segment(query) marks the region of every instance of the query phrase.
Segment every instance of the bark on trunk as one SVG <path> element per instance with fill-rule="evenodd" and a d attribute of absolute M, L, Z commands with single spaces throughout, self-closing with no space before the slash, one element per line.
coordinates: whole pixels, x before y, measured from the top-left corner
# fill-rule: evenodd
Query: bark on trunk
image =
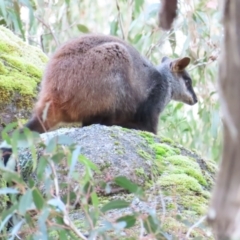
<path fill-rule="evenodd" d="M 222 51 L 223 52 L 219 68 L 219 88 L 221 105 L 223 114 L 224 140 L 224 144 L 221 165 L 209 210 L 208 217 L 209 221 L 212 226 L 216 239 L 222 240 L 229 239 L 240 239 L 240 0 L 224 0 L 223 16 L 224 34 L 224 41 Z"/>
<path fill-rule="evenodd" d="M 159 26 L 165 30 L 169 30 L 170 29 L 175 18 L 177 14 L 177 0 L 162 0 L 161 3 L 161 7 L 159 11 Z"/>

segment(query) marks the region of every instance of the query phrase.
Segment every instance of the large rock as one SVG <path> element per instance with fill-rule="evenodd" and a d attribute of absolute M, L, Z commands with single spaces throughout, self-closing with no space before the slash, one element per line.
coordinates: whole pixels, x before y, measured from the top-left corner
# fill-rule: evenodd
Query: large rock
<path fill-rule="evenodd" d="M 48 59 L 46 55 L 38 48 L 31 46 L 24 42 L 5 27 L 0 26 L 0 97 L 0 131 L 2 130 L 2 126 L 14 121 L 17 119 L 27 119 L 29 116 L 33 106 L 36 97 L 37 87 L 41 80 L 43 69 Z"/>
<path fill-rule="evenodd" d="M 101 172 L 94 174 L 95 183 L 96 185 L 108 178 L 119 176 L 124 176 L 143 187 L 146 191 L 148 198 L 146 202 L 142 202 L 131 194 L 124 193 L 115 190 L 110 196 L 102 196 L 100 204 L 104 204 L 112 199 L 126 199 L 133 202 L 131 208 L 121 210 L 117 210 L 108 212 L 107 217 L 114 219 L 127 213 L 131 213 L 134 209 L 141 212 L 146 212 L 153 209 L 162 221 L 163 227 L 170 235 L 174 234 L 180 237 L 186 234 L 188 227 L 182 222 L 187 221 L 189 225 L 194 224 L 202 216 L 206 213 L 209 198 L 214 179 L 216 168 L 214 163 L 204 160 L 195 153 L 175 144 L 171 140 L 163 138 L 162 139 L 150 133 L 125 129 L 118 127 L 109 127 L 97 125 L 91 125 L 93 126 L 81 128 L 61 129 L 40 135 L 44 142 L 49 144 L 49 140 L 53 138 L 62 142 L 71 142 L 70 139 L 79 146 L 82 147 L 80 153 L 97 165 Z M 20 151 L 18 159 L 23 169 L 23 173 L 24 177 L 35 178 L 35 173 L 31 174 L 29 170 L 31 169 L 31 154 L 29 150 L 25 149 Z M 59 181 L 62 185 L 60 186 L 62 198 L 68 189 L 63 183 L 70 182 L 67 176 L 68 170 L 66 161 L 62 161 L 56 167 Z M 81 225 L 85 221 L 81 210 L 76 210 L 72 213 L 71 217 Z M 211 239 L 202 228 L 196 227 L 191 236 L 201 236 L 205 239 Z M 85 168 L 77 161 L 74 171 L 81 174 L 78 175 L 83 177 Z M 78 178 L 75 182 L 73 177 L 70 184 L 70 188 L 73 192 L 78 184 Z M 133 236 L 139 234 L 139 230 L 135 229 L 129 233 L 129 230 L 124 234 Z M 38 148 L 38 160 L 43 153 L 42 148 Z M 181 220 L 177 219 L 177 215 L 181 216 Z M 40 187 L 44 192 L 44 186 Z"/>

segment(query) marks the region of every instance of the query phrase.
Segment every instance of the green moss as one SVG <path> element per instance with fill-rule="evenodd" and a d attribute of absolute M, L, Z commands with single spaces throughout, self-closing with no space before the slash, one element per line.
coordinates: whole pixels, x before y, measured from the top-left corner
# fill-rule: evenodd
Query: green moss
<path fill-rule="evenodd" d="M 202 173 L 201 169 L 197 163 L 192 159 L 188 157 L 184 156 L 176 155 L 172 155 L 174 156 L 166 157 L 164 160 L 166 164 L 167 165 L 171 164 L 171 169 L 166 169 L 166 171 L 170 171 L 171 173 L 178 174 L 187 174 L 187 175 L 195 178 L 201 184 L 205 186 L 207 186 L 207 183 Z"/>
<path fill-rule="evenodd" d="M 181 196 L 181 199 L 180 197 L 179 202 L 185 209 L 190 210 L 191 210 L 196 213 L 200 215 L 206 214 L 206 206 L 208 203 L 208 198 L 206 198 L 202 196 L 198 196 L 194 195 L 195 196 Z M 193 214 L 192 212 L 191 216 Z"/>
<path fill-rule="evenodd" d="M 167 152 L 167 149 L 161 146 L 159 145 L 161 144 L 154 144 L 152 147 L 155 152 L 156 156 L 156 159 L 161 159 L 161 157 L 165 156 Z"/>
<path fill-rule="evenodd" d="M 174 191 L 182 195 L 189 194 L 191 195 L 193 192 L 197 194 L 202 193 L 203 191 L 202 187 L 196 179 L 186 174 L 175 174 L 169 173 L 171 174 L 166 174 L 160 177 L 159 182 L 160 185 L 167 191 Z"/>
<path fill-rule="evenodd" d="M 124 150 L 120 149 L 116 149 L 116 153 L 119 155 L 123 155 L 125 153 Z"/>
<path fill-rule="evenodd" d="M 131 132 L 131 130 L 126 128 L 123 128 L 122 126 L 122 131 L 127 132 Z"/>
<path fill-rule="evenodd" d="M 39 78 L 41 78 L 42 74 L 42 69 L 39 69 L 36 65 L 35 67 L 32 63 L 25 59 L 19 56 L 13 56 L 5 54 L 2 54 L 1 57 L 5 62 L 6 66 L 8 66 L 16 70 L 21 72 L 21 74 L 33 76 Z M 39 80 L 40 82 L 40 79 Z"/>
<path fill-rule="evenodd" d="M 188 232 L 189 226 L 188 226 L 183 223 L 189 220 L 184 218 L 180 221 L 172 217 L 167 217 L 166 219 L 165 217 L 163 224 L 162 223 L 163 230 L 167 232 L 176 233 L 175 237 L 177 238 L 175 239 L 179 239 L 179 236 L 187 235 L 185 234 Z M 193 236 L 194 238 L 198 237 L 202 237 L 199 239 L 206 239 L 203 231 L 202 230 L 194 229 L 193 230 L 190 235 L 191 239 Z"/>
<path fill-rule="evenodd" d="M 151 148 L 155 151 L 156 157 L 156 159 L 161 159 L 162 157 L 171 156 L 176 154 L 180 154 L 179 153 L 180 150 L 176 148 L 170 146 L 164 143 L 155 143 L 151 145 Z"/>
<path fill-rule="evenodd" d="M 143 188 L 145 189 L 149 189 L 152 185 L 153 183 L 145 173 L 143 168 L 137 168 L 136 170 L 135 168 L 135 172 L 137 176 L 144 180 L 144 184 Z"/>
<path fill-rule="evenodd" d="M 205 162 L 207 166 L 207 170 L 212 173 L 215 174 L 217 172 L 217 168 L 216 163 L 212 162 L 214 161 L 206 160 Z"/>
<path fill-rule="evenodd" d="M 10 48 L 9 44 L 6 44 L 8 43 L 1 40 L 0 41 L 0 47 L 1 51 L 2 51 L 6 53 L 11 53 L 12 51 Z"/>
<path fill-rule="evenodd" d="M 144 169 L 142 168 L 137 168 L 139 169 L 135 169 L 135 172 L 137 176 L 143 176 L 144 175 L 145 177 Z"/>
<path fill-rule="evenodd" d="M 169 138 L 161 136 L 160 140 L 161 138 L 161 142 L 171 144 L 175 143 L 172 141 L 174 140 L 172 140 Z"/>
<path fill-rule="evenodd" d="M 173 202 L 168 202 L 170 203 L 166 203 L 166 208 L 169 210 L 177 209 L 177 205 Z"/>
<path fill-rule="evenodd" d="M 181 150 L 180 149 L 175 147 L 174 150 L 175 153 L 177 154 L 181 154 Z"/>
<path fill-rule="evenodd" d="M 139 134 L 139 135 L 145 139 L 148 143 L 149 144 L 153 144 L 155 142 L 154 139 L 155 135 L 149 132 L 140 131 Z"/>
<path fill-rule="evenodd" d="M 7 207 L 7 203 L 9 200 L 8 196 L 3 194 L 0 194 L 0 212 L 1 212 Z M 0 190 L 1 188 L 5 188 L 7 187 L 6 183 L 1 174 L 0 175 Z"/>
<path fill-rule="evenodd" d="M 123 155 L 125 152 L 124 148 L 122 147 L 120 142 L 119 141 L 115 141 L 114 143 L 115 147 L 115 152 L 119 155 Z M 113 137 L 116 138 L 116 136 Z"/>
<path fill-rule="evenodd" d="M 152 158 L 152 156 L 148 153 L 145 151 L 141 149 L 139 149 L 138 151 L 137 149 L 137 153 L 140 154 L 138 155 L 147 160 L 151 160 Z"/>
<path fill-rule="evenodd" d="M 36 95 L 36 89 L 37 85 L 41 80 L 43 70 L 46 63 L 48 59 L 46 55 L 39 49 L 29 45 L 24 42 L 18 37 L 14 35 L 11 31 L 1 26 L 0 27 L 0 53 L 1 51 L 0 60 L 0 96 L 1 94 L 0 103 L 1 107 L 7 107 L 5 106 L 13 101 L 17 108 L 31 109 Z"/>
<path fill-rule="evenodd" d="M 99 170 L 102 171 L 110 167 L 112 165 L 110 163 L 105 161 L 103 165 L 102 163 L 99 167 Z"/>
<path fill-rule="evenodd" d="M 4 65 L 2 61 L 0 61 L 0 75 L 6 74 L 8 72 Z"/>
<path fill-rule="evenodd" d="M 115 133 L 111 133 L 110 136 L 113 138 L 117 138 L 117 135 Z"/>

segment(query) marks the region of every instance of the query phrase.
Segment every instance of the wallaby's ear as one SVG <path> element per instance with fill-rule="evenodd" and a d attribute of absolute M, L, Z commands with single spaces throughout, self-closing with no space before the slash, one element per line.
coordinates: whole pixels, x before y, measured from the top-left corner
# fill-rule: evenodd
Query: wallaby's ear
<path fill-rule="evenodd" d="M 174 72 L 180 72 L 184 70 L 189 64 L 190 63 L 190 59 L 189 57 L 185 57 L 183 58 L 177 59 L 171 62 L 171 70 Z"/>
<path fill-rule="evenodd" d="M 162 63 L 169 59 L 168 57 L 164 56 L 162 59 L 161 63 Z"/>

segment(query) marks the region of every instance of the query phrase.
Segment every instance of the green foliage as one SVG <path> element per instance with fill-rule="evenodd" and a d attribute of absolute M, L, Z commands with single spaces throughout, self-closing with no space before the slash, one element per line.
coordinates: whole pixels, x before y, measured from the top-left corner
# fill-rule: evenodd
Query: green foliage
<path fill-rule="evenodd" d="M 127 190 L 132 193 L 134 193 L 138 196 L 143 196 L 143 190 L 135 184 L 130 181 L 125 177 L 121 176 L 115 178 L 115 183 L 119 186 Z"/>
<path fill-rule="evenodd" d="M 41 142 L 42 150 L 42 157 L 37 161 L 35 154 L 32 154 L 33 159 L 28 161 L 37 166 L 37 171 L 30 167 L 28 179 L 23 178 L 21 171 L 14 172 L 9 165 L 7 167 L 1 166 L 1 174 L 10 186 L 5 188 L 0 185 L 0 195 L 4 195 L 8 194 L 11 202 L 10 208 L 5 206 L 0 215 L 0 223 L 1 239 L 40 239 L 87 239 L 81 232 L 88 230 L 88 235 L 97 238 L 108 239 L 107 235 L 120 234 L 123 229 L 131 229 L 144 217 L 144 223 L 141 230 L 152 234 L 157 237 L 161 233 L 161 237 L 156 239 L 168 239 L 161 232 L 161 225 L 156 217 L 149 209 L 145 209 L 150 213 L 144 214 L 137 212 L 127 215 L 122 215 L 115 219 L 108 220 L 102 215 L 109 211 L 131 207 L 131 202 L 125 200 L 119 199 L 112 200 L 102 205 L 99 200 L 97 189 L 97 184 L 94 180 L 94 172 L 99 171 L 97 167 L 90 161 L 81 155 L 78 146 L 75 146 L 68 136 L 63 136 L 59 138 L 54 137 L 46 142 L 46 145 Z M 18 156 L 19 149 L 24 150 L 26 147 L 39 145 L 39 136 L 34 135 L 26 129 L 20 134 L 19 130 L 14 130 L 11 139 L 8 134 L 16 126 L 12 124 L 7 126 L 2 135 L 12 146 L 16 144 L 17 147 L 13 147 L 13 156 Z M 141 188 L 129 180 L 125 177 L 117 177 L 111 182 L 106 183 L 111 189 L 114 184 L 138 196 L 144 197 L 145 194 Z M 65 169 L 67 178 L 68 179 L 65 185 L 61 183 L 56 170 L 58 163 L 65 159 L 69 160 Z M 73 203 L 77 198 L 80 210 L 79 216 L 84 215 L 80 227 L 69 217 L 74 209 Z M 73 169 L 77 159 L 85 166 L 85 173 L 82 177 Z M 68 187 L 74 178 L 78 183 L 78 191 Z M 9 230 L 6 232 L 6 225 L 12 217 L 12 224 Z M 17 165 L 17 169 L 22 168 L 23 164 L 20 160 Z M 61 148 L 59 143 L 63 144 Z"/>

